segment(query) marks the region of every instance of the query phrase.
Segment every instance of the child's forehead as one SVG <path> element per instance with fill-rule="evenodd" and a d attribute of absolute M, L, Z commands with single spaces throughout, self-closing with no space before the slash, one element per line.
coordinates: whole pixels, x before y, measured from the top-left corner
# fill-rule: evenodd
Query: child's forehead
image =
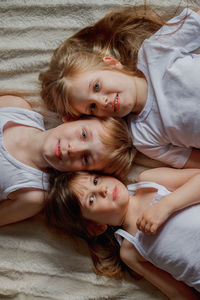
<path fill-rule="evenodd" d="M 92 131 L 92 132 L 96 131 L 95 132 L 99 133 L 99 131 L 105 131 L 106 129 L 103 125 L 103 121 L 98 118 L 94 116 L 85 116 L 77 120 L 71 121 L 70 124 L 75 124 L 77 126 L 87 126 L 87 129 Z M 68 123 L 65 124 L 69 124 L 69 121 Z"/>
<path fill-rule="evenodd" d="M 92 179 L 94 176 L 94 174 L 92 174 L 85 172 L 81 172 L 73 179 L 72 186 L 72 187 L 77 195 L 79 196 L 77 197 L 83 197 L 85 194 L 86 193 L 90 191 Z"/>
<path fill-rule="evenodd" d="M 94 174 L 87 172 L 81 172 L 76 176 L 75 180 L 78 184 L 78 182 L 84 184 L 84 185 L 88 185 L 90 183 L 91 179 L 94 175 Z"/>

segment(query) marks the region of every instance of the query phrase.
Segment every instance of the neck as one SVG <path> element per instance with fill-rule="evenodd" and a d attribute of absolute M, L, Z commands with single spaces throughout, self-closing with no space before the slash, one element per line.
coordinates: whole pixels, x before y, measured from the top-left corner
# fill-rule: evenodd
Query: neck
<path fill-rule="evenodd" d="M 43 146 L 44 140 L 47 134 L 47 131 L 41 131 L 39 130 L 33 133 L 30 137 L 29 142 L 27 146 L 27 158 L 30 163 L 31 166 L 37 169 L 44 170 L 48 167 L 48 165 L 46 161 L 44 160 L 43 155 Z"/>
<path fill-rule="evenodd" d="M 148 87 L 146 79 L 141 77 L 137 77 L 135 75 L 134 79 L 135 81 L 136 95 L 136 103 L 133 108 L 133 112 L 136 114 L 138 114 L 142 111 L 145 106 L 147 99 L 148 91 Z"/>
<path fill-rule="evenodd" d="M 138 218 L 140 214 L 137 203 L 136 198 L 135 196 L 130 196 L 129 202 L 126 213 L 124 217 L 123 221 L 121 225 L 123 229 L 135 235 L 137 231 L 136 223 L 137 219 Z"/>
<path fill-rule="evenodd" d="M 122 227 L 127 231 L 133 235 L 135 235 L 138 230 L 136 224 L 137 220 L 142 214 L 145 210 L 150 204 L 154 198 L 157 191 L 153 188 L 140 188 L 142 189 L 138 189 L 135 195 L 130 197 L 129 203 L 127 209 L 126 214 L 123 220 Z"/>

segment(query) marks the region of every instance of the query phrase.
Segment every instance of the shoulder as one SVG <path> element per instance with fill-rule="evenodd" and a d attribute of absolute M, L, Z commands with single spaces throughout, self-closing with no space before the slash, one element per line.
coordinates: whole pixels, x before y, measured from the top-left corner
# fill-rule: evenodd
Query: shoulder
<path fill-rule="evenodd" d="M 139 176 L 138 180 L 139 182 L 148 181 L 154 181 L 155 176 L 157 177 L 158 175 L 158 173 L 159 175 L 162 169 L 164 172 L 165 168 L 151 168 L 153 169 L 148 169 L 142 172 Z"/>
<path fill-rule="evenodd" d="M 8 224 L 17 222 L 31 217 L 37 214 L 44 208 L 45 204 L 45 194 L 46 193 L 41 190 L 28 190 L 20 191 L 14 195 L 11 195 L 8 199 L 1 202 L 0 205 L 0 226 L 2 226 Z"/>
<path fill-rule="evenodd" d="M 26 189 L 18 191 L 14 193 L 13 193 L 11 197 L 9 197 L 9 199 L 16 200 L 25 201 L 28 203 L 36 204 L 39 205 L 43 206 L 46 202 L 46 198 L 47 194 L 45 191 L 37 189 Z"/>
<path fill-rule="evenodd" d="M 3 95 L 5 96 L 0 96 L 0 108 L 9 107 L 14 107 L 23 108 L 27 109 L 32 110 L 32 109 L 29 103 L 24 99 L 20 97 L 11 95 Z"/>
<path fill-rule="evenodd" d="M 128 240 L 124 239 L 121 246 L 120 251 L 120 257 L 122 261 L 130 267 L 142 261 L 146 261 L 139 253 L 136 248 L 135 248 L 133 244 L 131 244 Z"/>
<path fill-rule="evenodd" d="M 155 168 L 149 169 L 142 172 L 139 176 L 138 181 L 140 182 L 147 181 L 156 182 L 161 184 L 165 184 L 163 182 L 165 179 L 167 182 L 167 179 L 175 175 L 179 175 L 180 170 L 178 169 L 167 167 L 157 167 Z"/>

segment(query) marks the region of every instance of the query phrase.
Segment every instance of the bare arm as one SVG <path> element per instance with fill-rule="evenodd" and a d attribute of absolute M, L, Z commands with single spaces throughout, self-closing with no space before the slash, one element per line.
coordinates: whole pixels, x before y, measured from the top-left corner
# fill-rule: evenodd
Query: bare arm
<path fill-rule="evenodd" d="M 142 276 L 156 287 L 171 300 L 189 300 L 187 299 L 193 300 L 198 299 L 194 294 L 190 288 L 182 282 L 176 280 L 168 273 L 156 267 L 149 262 L 145 260 L 131 244 L 126 240 L 124 240 L 120 252 L 120 256 L 124 263 L 130 267 L 133 270 Z"/>
<path fill-rule="evenodd" d="M 11 95 L 6 95 L 4 96 L 0 96 L 0 108 L 7 107 L 14 107 L 23 108 L 27 109 L 32 110 L 32 109 L 29 103 L 24 99 L 20 97 Z"/>
<path fill-rule="evenodd" d="M 183 185 L 195 175 L 200 174 L 200 170 L 197 168 L 191 169 L 193 168 L 185 169 L 176 169 L 169 167 L 163 167 L 159 168 L 156 168 L 147 170 L 143 172 L 139 175 L 139 177 L 138 181 L 148 181 L 155 182 L 159 184 L 164 185 L 168 190 L 173 191 L 182 186 Z"/>
<path fill-rule="evenodd" d="M 188 160 L 184 166 L 183 168 L 200 168 L 200 150 L 196 149 L 193 149 L 191 152 L 190 156 Z"/>
<path fill-rule="evenodd" d="M 20 193 L 15 199 L 9 200 L 11 199 L 3 200 L 0 204 L 0 226 L 3 226 L 8 224 L 17 222 L 33 216 L 40 212 L 43 208 L 45 203 L 45 194 L 43 191 L 37 190 L 36 191 L 32 191 Z"/>
<path fill-rule="evenodd" d="M 146 155 L 138 151 L 137 150 L 136 156 L 134 162 L 135 163 L 141 165 L 145 167 L 153 168 L 158 167 L 162 167 L 167 166 L 167 165 L 159 161 L 146 156 Z"/>
<path fill-rule="evenodd" d="M 137 224 L 138 229 L 146 233 L 151 234 L 155 234 L 158 228 L 175 212 L 191 205 L 196 204 L 200 202 L 200 191 L 199 187 L 200 181 L 200 170 L 196 169 L 179 170 L 175 169 L 167 168 L 161 168 L 152 170 L 146 171 L 140 176 L 140 180 L 150 180 L 165 185 L 169 189 L 174 191 L 168 195 L 164 197 L 158 202 L 153 205 L 148 207 L 138 219 Z"/>

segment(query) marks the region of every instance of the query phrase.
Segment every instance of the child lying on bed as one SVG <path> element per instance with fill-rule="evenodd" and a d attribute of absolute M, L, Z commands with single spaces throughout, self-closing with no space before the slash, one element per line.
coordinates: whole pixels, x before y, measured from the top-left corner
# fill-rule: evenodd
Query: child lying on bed
<path fill-rule="evenodd" d="M 114 177 L 82 172 L 63 174 L 57 177 L 52 183 L 51 190 L 45 210 L 48 222 L 62 229 L 69 235 L 81 237 L 88 243 L 93 261 L 98 274 L 116 277 L 122 272 L 123 262 L 135 272 L 142 276 L 156 286 L 170 299 L 191 300 L 196 298 L 189 286 L 200 292 L 200 262 L 199 258 L 200 248 L 199 230 L 200 226 L 200 192 L 199 188 L 200 174 L 199 170 L 195 169 L 179 170 L 167 168 L 158 168 L 143 172 L 138 183 L 126 186 Z M 157 216 L 153 216 L 154 206 L 159 213 Z"/>
<path fill-rule="evenodd" d="M 54 53 L 48 71 L 40 73 L 40 79 L 42 83 L 42 97 L 49 108 L 63 115 L 69 114 L 76 117 L 81 115 L 110 116 L 124 117 L 129 114 L 129 126 L 133 136 L 133 144 L 139 151 L 152 158 L 177 168 L 200 168 L 200 145 L 199 133 L 200 121 L 200 104 L 199 100 L 200 90 L 199 80 L 200 76 L 200 55 L 191 53 L 200 46 L 200 14 L 186 8 L 180 15 L 175 17 L 162 26 L 164 22 L 147 10 L 141 11 L 133 7 L 112 12 L 95 24 L 84 29 L 62 44 Z"/>
<path fill-rule="evenodd" d="M 95 169 L 115 174 L 120 177 L 120 175 L 126 175 L 131 167 L 135 151 L 132 147 L 132 140 L 125 121 L 120 119 L 108 118 L 101 119 L 93 118 L 88 118 L 66 123 L 52 129 L 45 130 L 43 116 L 32 110 L 31 106 L 22 98 L 10 95 L 0 96 L 0 167 L 1 171 L 0 184 L 0 226 L 19 221 L 37 214 L 44 207 L 45 201 L 45 196 L 48 189 L 48 185 L 49 173 L 56 169 L 60 171 L 93 170 Z"/>

